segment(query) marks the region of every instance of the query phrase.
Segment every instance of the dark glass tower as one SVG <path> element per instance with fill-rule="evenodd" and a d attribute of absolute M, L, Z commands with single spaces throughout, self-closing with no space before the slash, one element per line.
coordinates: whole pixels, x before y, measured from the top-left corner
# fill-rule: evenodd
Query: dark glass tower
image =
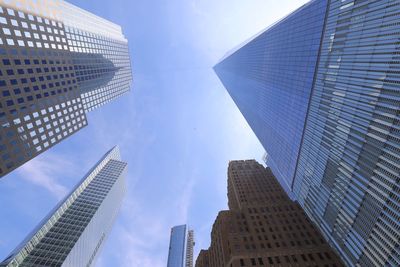
<path fill-rule="evenodd" d="M 65 199 L 60 202 L 49 214 L 32 232 L 0 265 L 9 267 L 24 266 L 68 266 L 81 267 L 93 266 L 116 217 L 125 192 L 125 179 L 127 164 L 121 161 L 118 148 L 113 148 L 97 163 Z"/>
<path fill-rule="evenodd" d="M 274 25 L 217 64 L 215 68 L 216 72 L 265 148 L 268 153 L 268 164 L 283 186 L 300 204 L 349 266 L 400 266 L 400 186 L 400 105 L 399 44 L 400 2 L 391 0 L 372 1 L 332 0 L 314 0 Z"/>
<path fill-rule="evenodd" d="M 87 125 L 86 113 L 119 96 L 129 90 L 132 78 L 127 41 L 124 37 L 119 26 L 63 1 L 24 1 L 20 3 L 16 1 L 1 1 L 0 6 L 0 158 L 0 177 L 11 171 Z"/>

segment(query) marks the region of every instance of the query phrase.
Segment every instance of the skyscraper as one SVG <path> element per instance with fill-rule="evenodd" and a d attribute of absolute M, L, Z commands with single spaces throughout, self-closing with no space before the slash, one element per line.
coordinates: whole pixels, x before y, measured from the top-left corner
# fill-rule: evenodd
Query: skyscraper
<path fill-rule="evenodd" d="M 314 0 L 272 26 L 236 51 L 227 55 L 214 69 L 268 153 L 267 163 L 287 192 L 296 199 L 349 266 L 400 266 L 400 244 L 400 199 L 399 195 L 400 159 L 400 107 L 399 43 L 400 1 L 390 1 Z"/>
<path fill-rule="evenodd" d="M 188 230 L 187 233 L 186 253 L 185 258 L 185 267 L 193 267 L 193 249 L 195 244 L 194 237 L 194 231 L 192 230 Z"/>
<path fill-rule="evenodd" d="M 325 241 L 322 236 L 309 220 L 299 205 L 290 199 L 275 178 L 269 168 L 265 168 L 254 160 L 230 161 L 228 169 L 228 202 L 229 210 L 219 212 L 212 229 L 211 238 L 211 245 L 209 249 L 201 251 L 196 262 L 196 267 L 224 267 L 259 266 L 342 266 L 340 259 Z"/>
<path fill-rule="evenodd" d="M 171 229 L 170 240 L 169 251 L 168 258 L 167 267 L 184 267 L 185 242 L 186 238 L 186 225 L 178 225 L 180 226 L 175 226 Z"/>
<path fill-rule="evenodd" d="M 9 267 L 22 266 L 93 266 L 116 217 L 125 191 L 125 177 L 127 164 L 121 161 L 118 148 L 115 147 L 106 154 L 89 172 L 73 190 L 70 194 L 57 205 L 28 236 L 0 265 Z"/>
<path fill-rule="evenodd" d="M 194 239 L 194 231 L 189 229 L 188 229 L 186 225 L 178 225 L 180 226 L 175 226 L 171 229 L 169 251 L 168 258 L 167 267 L 193 267 L 193 248 L 195 244 Z"/>
<path fill-rule="evenodd" d="M 318 59 L 318 49 L 321 39 L 327 1 L 313 1 L 291 14 L 286 18 L 259 35 L 250 42 L 224 59 L 215 66 L 215 70 L 225 87 L 268 153 L 268 164 L 284 188 L 288 193 L 292 182 L 299 150 L 315 69 Z"/>
<path fill-rule="evenodd" d="M 87 125 L 86 113 L 114 99 L 130 89 L 132 74 L 127 41 L 123 35 L 119 26 L 61 0 L 36 1 L 32 0 L 21 1 L 1 0 L 0 5 L 0 124 L 0 177 L 11 171 Z"/>

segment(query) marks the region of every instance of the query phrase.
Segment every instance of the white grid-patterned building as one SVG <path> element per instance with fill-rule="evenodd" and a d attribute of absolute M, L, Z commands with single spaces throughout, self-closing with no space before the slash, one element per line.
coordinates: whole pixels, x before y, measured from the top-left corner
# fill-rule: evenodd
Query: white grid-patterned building
<path fill-rule="evenodd" d="M 42 1 L 26 0 L 22 1 L 0 0 L 0 177 L 6 174 L 87 125 L 86 113 L 118 97 L 130 89 L 132 79 L 131 66 L 127 41 L 122 33 L 121 27 L 117 25 L 63 1 L 52 0 Z"/>
<path fill-rule="evenodd" d="M 64 200 L 63 199 L 31 233 L 0 265 L 9 267 L 24 266 L 63 266 L 86 267 L 94 265 L 95 261 L 116 217 L 125 192 L 125 177 L 127 164 L 121 161 L 118 148 L 116 146 L 106 154 L 89 172 Z"/>
<path fill-rule="evenodd" d="M 185 267 L 193 267 L 193 252 L 195 243 L 194 238 L 194 230 L 188 230 L 187 234 L 186 249 L 185 263 Z"/>

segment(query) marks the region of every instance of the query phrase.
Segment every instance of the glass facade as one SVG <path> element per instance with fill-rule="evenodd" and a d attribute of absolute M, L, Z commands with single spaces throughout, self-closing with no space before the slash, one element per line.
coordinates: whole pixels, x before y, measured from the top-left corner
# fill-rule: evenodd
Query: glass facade
<path fill-rule="evenodd" d="M 168 258 L 167 267 L 185 267 L 184 262 L 185 247 L 186 233 L 186 225 L 178 225 L 180 226 L 176 226 L 171 229 L 170 241 Z"/>
<path fill-rule="evenodd" d="M 121 27 L 102 18 L 96 16 L 86 11 L 64 1 L 61 1 L 60 6 L 61 14 L 65 28 L 68 45 L 71 52 L 76 52 L 80 58 L 88 58 L 83 55 L 101 55 L 107 62 L 90 59 L 88 67 L 77 69 L 83 79 L 87 79 L 91 74 L 101 76 L 107 81 L 102 84 L 97 84 L 89 86 L 81 87 L 81 94 L 83 105 L 86 111 L 90 111 L 108 102 L 130 90 L 132 78 L 131 64 L 129 54 L 128 43 L 125 37 L 123 36 Z"/>
<path fill-rule="evenodd" d="M 299 203 L 337 251 L 348 266 L 400 266 L 400 112 L 400 46 L 399 42 L 400 4 L 399 0 L 333 0 L 329 1 L 317 0 L 310 3 L 273 26 L 237 51 L 227 57 L 216 66 L 216 72 L 269 154 L 267 162 L 282 184 Z M 303 49 L 288 49 L 298 46 L 314 34 L 307 32 L 306 22 L 313 18 L 319 21 L 312 24 L 315 31 L 315 42 L 311 41 L 310 54 L 303 57 Z M 296 17 L 299 28 L 291 35 L 283 25 Z M 271 48 L 271 44 L 278 40 L 276 36 L 268 33 L 279 28 L 283 39 L 276 51 Z M 287 90 L 271 90 L 270 84 L 287 85 Z M 317 30 L 322 37 L 319 44 Z M 289 92 L 287 99 L 282 92 Z M 279 55 L 279 49 L 287 49 Z M 273 55 L 268 54 L 268 50 L 274 51 Z M 305 77 L 304 81 L 295 77 Z"/>
<path fill-rule="evenodd" d="M 293 179 L 300 144 L 317 61 L 318 51 L 321 42 L 322 32 L 327 5 L 327 1 L 312 1 L 265 31 L 223 60 L 214 67 L 217 74 L 238 107 L 268 153 L 268 164 L 272 169 L 277 178 L 288 193 Z"/>
<path fill-rule="evenodd" d="M 93 265 L 117 215 L 125 190 L 126 163 L 121 161 L 118 148 L 115 147 L 106 154 L 72 191 L 65 199 L 60 202 L 36 228 L 0 265 L 9 267 L 22 266 L 80 266 L 85 267 Z"/>
<path fill-rule="evenodd" d="M 119 26 L 96 16 L 63 1 L 52 0 L 42 1 L 4 1 L 0 2 L 0 156 L 0 177 L 11 171 L 87 125 L 86 113 L 108 102 L 129 90 L 132 78 L 130 61 L 127 42 Z"/>
<path fill-rule="evenodd" d="M 320 227 L 326 236 L 339 251 L 349 266 L 400 266 L 400 189 L 399 185 L 400 173 L 400 38 L 399 26 L 400 22 L 400 2 L 389 0 L 374 1 L 332 0 L 330 4 L 316 77 L 293 189 L 298 200 L 308 214 Z"/>

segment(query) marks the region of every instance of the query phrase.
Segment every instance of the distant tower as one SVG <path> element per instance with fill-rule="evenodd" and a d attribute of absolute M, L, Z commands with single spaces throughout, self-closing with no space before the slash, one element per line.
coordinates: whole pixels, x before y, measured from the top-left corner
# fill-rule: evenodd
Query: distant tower
<path fill-rule="evenodd" d="M 127 40 L 122 33 L 121 27 L 62 0 L 50 0 L 36 1 L 32 0 L 16 1 L 0 0 L 0 165 L 0 177 L 1 177 L 68 137 L 87 125 L 86 113 L 120 96 L 130 90 L 132 80 L 131 67 Z"/>
<path fill-rule="evenodd" d="M 192 230 L 188 230 L 187 237 L 186 254 L 185 267 L 193 267 L 193 249 L 195 244 L 194 237 L 194 231 Z"/>
<path fill-rule="evenodd" d="M 171 229 L 170 240 L 169 251 L 168 258 L 167 267 L 185 267 L 184 264 L 185 245 L 186 235 L 186 225 L 178 225 L 180 226 L 176 226 Z"/>
<path fill-rule="evenodd" d="M 125 162 L 121 161 L 118 148 L 113 148 L 97 163 L 65 199 L 60 202 L 42 221 L 31 233 L 0 265 L 8 267 L 25 266 L 41 266 L 84 267 L 93 266 L 116 217 L 125 192 L 125 177 L 127 166 Z"/>

